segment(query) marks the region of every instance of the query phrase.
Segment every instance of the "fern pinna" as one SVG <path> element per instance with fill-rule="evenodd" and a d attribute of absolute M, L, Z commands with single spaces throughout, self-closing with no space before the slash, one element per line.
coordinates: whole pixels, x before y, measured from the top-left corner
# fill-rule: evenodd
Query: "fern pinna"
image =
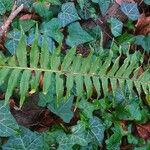
<path fill-rule="evenodd" d="M 140 96 L 141 90 L 146 94 L 150 94 L 150 72 L 149 68 L 139 74 L 141 67 L 137 56 L 137 52 L 131 55 L 127 55 L 123 62 L 120 63 L 121 55 L 113 62 L 113 53 L 110 49 L 108 57 L 103 61 L 100 56 L 96 56 L 91 52 L 87 58 L 83 58 L 81 55 L 77 55 L 75 48 L 70 49 L 66 55 L 63 59 L 60 55 L 60 47 L 56 48 L 51 55 L 48 50 L 48 46 L 47 41 L 43 40 L 42 46 L 39 50 L 38 43 L 38 29 L 36 30 L 35 39 L 30 50 L 27 50 L 26 45 L 25 36 L 22 30 L 21 38 L 18 47 L 14 56 L 6 58 L 1 52 L 0 59 L 0 86 L 5 82 L 8 84 L 5 96 L 5 102 L 8 103 L 10 98 L 12 95 L 15 88 L 19 86 L 20 100 L 20 107 L 24 104 L 25 98 L 29 91 L 33 93 L 37 91 L 40 83 L 40 77 L 43 76 L 43 84 L 42 88 L 44 95 L 50 90 L 51 80 L 52 76 L 55 76 L 55 84 L 57 99 L 61 99 L 64 95 L 69 96 L 71 91 L 74 86 L 75 88 L 77 97 L 80 99 L 85 91 L 88 99 L 92 94 L 94 86 L 97 93 L 97 97 L 99 97 L 103 90 L 104 96 L 107 96 L 108 90 L 108 85 L 110 85 L 114 94 L 118 86 L 123 90 L 127 85 L 130 92 L 132 93 L 134 86 Z"/>

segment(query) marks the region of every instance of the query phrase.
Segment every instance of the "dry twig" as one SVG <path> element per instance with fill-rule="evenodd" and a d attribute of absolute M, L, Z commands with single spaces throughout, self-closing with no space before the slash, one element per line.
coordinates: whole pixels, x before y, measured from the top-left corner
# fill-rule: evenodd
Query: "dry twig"
<path fill-rule="evenodd" d="M 10 15 L 6 21 L 4 24 L 3 22 L 3 24 L 0 28 L 0 36 L 1 38 L 3 34 L 6 33 L 10 25 L 15 17 L 22 11 L 24 6 L 22 5 L 24 4 L 20 5 L 17 9 L 16 1 L 13 7 Z"/>

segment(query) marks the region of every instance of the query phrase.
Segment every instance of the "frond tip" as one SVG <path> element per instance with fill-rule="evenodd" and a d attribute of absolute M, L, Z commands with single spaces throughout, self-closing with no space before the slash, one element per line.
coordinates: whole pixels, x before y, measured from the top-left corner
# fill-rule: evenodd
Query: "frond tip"
<path fill-rule="evenodd" d="M 8 103 L 10 98 L 12 95 L 15 88 L 19 88 L 20 98 L 20 107 L 24 104 L 25 98 L 29 92 L 29 89 L 33 93 L 37 91 L 40 84 L 40 77 L 43 76 L 43 84 L 42 88 L 45 95 L 50 89 L 51 84 L 51 78 L 54 77 L 55 79 L 55 83 L 57 99 L 60 100 L 64 96 L 70 96 L 73 86 L 76 90 L 76 97 L 81 98 L 84 92 L 85 94 L 86 92 L 87 98 L 91 97 L 94 87 L 97 93 L 97 98 L 103 93 L 106 97 L 108 93 L 108 85 L 111 85 L 112 91 L 114 95 L 119 86 L 123 91 L 127 85 L 131 94 L 134 86 L 140 96 L 142 90 L 146 94 L 150 94 L 150 68 L 142 72 L 144 73 L 138 74 L 141 67 L 136 53 L 126 56 L 123 62 L 120 62 L 122 56 L 120 56 L 113 62 L 113 52 L 110 50 L 108 55 L 105 60 L 101 60 L 101 56 L 96 56 L 91 52 L 87 58 L 83 58 L 79 55 L 76 54 L 76 49 L 74 48 L 70 49 L 67 54 L 64 58 L 60 57 L 60 53 L 61 45 L 51 54 L 48 50 L 48 46 L 45 39 L 43 39 L 43 43 L 41 49 L 37 46 L 37 39 L 38 33 L 36 33 L 35 41 L 34 41 L 32 46 L 31 51 L 29 51 L 30 60 L 28 60 L 25 40 L 23 31 L 22 35 L 16 51 L 15 57 L 13 56 L 6 59 L 0 52 L 0 86 L 5 82 L 9 83 L 8 84 L 5 96 L 5 102 Z M 35 53 L 37 54 L 35 58 Z"/>

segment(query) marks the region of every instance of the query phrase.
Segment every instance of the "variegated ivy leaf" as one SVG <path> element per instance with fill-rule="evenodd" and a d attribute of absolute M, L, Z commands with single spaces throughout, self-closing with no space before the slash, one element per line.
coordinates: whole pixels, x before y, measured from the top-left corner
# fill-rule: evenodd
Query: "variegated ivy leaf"
<path fill-rule="evenodd" d="M 89 122 L 90 126 L 90 130 L 94 136 L 97 140 L 98 143 L 101 144 L 102 144 L 102 142 L 104 138 L 104 133 L 105 129 L 102 121 L 97 117 L 94 117 L 90 119 Z"/>
<path fill-rule="evenodd" d="M 121 3 L 121 9 L 124 14 L 128 16 L 127 17 L 134 21 L 138 19 L 140 15 L 138 8 L 137 3 L 130 3 L 125 2 Z"/>
<path fill-rule="evenodd" d="M 6 11 L 5 7 L 2 1 L 0 1 L 0 15 L 3 15 Z"/>
<path fill-rule="evenodd" d="M 52 18 L 53 15 L 51 10 L 49 9 L 49 5 L 46 4 L 41 2 L 36 2 L 32 5 L 36 13 L 40 15 L 40 16 L 46 20 L 50 20 L 48 19 Z"/>
<path fill-rule="evenodd" d="M 70 47 L 77 46 L 80 44 L 81 44 L 92 41 L 93 39 L 93 37 L 84 30 L 82 28 L 78 22 L 76 22 L 74 23 L 70 25 L 69 24 L 68 30 L 69 34 L 66 40 L 67 45 L 72 46 Z"/>
<path fill-rule="evenodd" d="M 20 135 L 11 137 L 8 139 L 7 143 L 2 146 L 3 150 L 13 150 L 11 149 L 20 150 L 42 150 L 44 145 L 43 136 L 42 134 L 39 134 L 35 132 L 30 131 L 30 130 L 25 128 L 21 128 L 21 132 Z"/>
<path fill-rule="evenodd" d="M 73 103 L 73 98 L 75 97 L 71 96 L 69 99 L 65 100 L 61 100 L 61 105 L 60 103 L 58 107 L 58 103 L 57 105 L 56 100 L 51 101 L 48 105 L 48 109 L 57 115 L 61 118 L 62 118 L 64 122 L 69 123 L 73 116 L 73 112 L 71 110 Z"/>
<path fill-rule="evenodd" d="M 42 46 L 42 41 L 45 36 L 46 41 L 48 45 L 48 49 L 50 53 L 51 52 L 55 49 L 55 44 L 52 38 L 49 37 L 42 34 L 39 34 L 38 42 L 38 46 L 42 47 L 40 46 Z M 29 46 L 33 43 L 34 39 L 34 33 L 31 32 L 27 38 L 27 45 Z"/>
<path fill-rule="evenodd" d="M 59 21 L 59 19 L 55 18 L 52 19 L 48 22 L 47 23 L 43 23 L 42 30 L 41 28 L 41 33 L 45 33 L 43 34 L 49 36 L 59 43 L 62 42 L 62 41 L 64 37 L 62 33 L 63 32 L 60 32 L 61 25 Z"/>
<path fill-rule="evenodd" d="M 9 109 L 9 106 L 8 105 L 4 105 L 4 102 L 2 101 L 0 101 L 0 136 L 2 137 L 6 137 L 14 135 L 17 135 L 19 130 L 19 127 L 16 121 L 12 115 Z"/>
<path fill-rule="evenodd" d="M 57 140 L 59 144 L 59 145 L 57 150 L 72 150 L 73 144 L 69 137 L 69 136 L 66 135 L 66 134 L 62 134 L 64 135 L 58 136 Z"/>
<path fill-rule="evenodd" d="M 20 20 L 19 23 L 22 28 L 24 31 L 25 32 L 29 31 L 34 25 L 35 25 L 36 21 L 31 19 L 29 20 Z"/>
<path fill-rule="evenodd" d="M 23 7 L 30 8 L 31 8 L 34 1 L 35 0 L 26 0 L 28 1 L 22 0 L 17 0 L 16 3 L 17 1 L 17 6 L 20 6 L 22 4 L 25 6 Z M 9 1 L 10 1 L 11 0 L 9 0 Z"/>
<path fill-rule="evenodd" d="M 62 6 L 61 10 L 63 11 L 59 13 L 58 16 L 59 19 L 62 27 L 64 27 L 69 24 L 75 21 L 80 19 L 80 18 L 77 13 L 77 11 L 73 2 L 67 2 L 69 3 L 64 3 Z"/>
<path fill-rule="evenodd" d="M 150 0 L 144 0 L 144 3 L 148 5 L 150 5 Z"/>
<path fill-rule="evenodd" d="M 89 102 L 84 99 L 82 99 L 77 105 L 77 107 L 83 111 L 84 115 L 85 115 L 89 118 L 92 118 L 93 116 L 93 112 L 96 108 L 93 104 Z"/>
<path fill-rule="evenodd" d="M 92 2 L 97 3 L 98 3 L 102 14 L 103 16 L 105 14 L 111 3 L 111 0 L 92 0 Z"/>
<path fill-rule="evenodd" d="M 20 41 L 21 32 L 17 30 L 14 30 L 8 33 L 8 39 L 5 44 L 5 46 L 12 55 L 14 54 L 16 49 L 18 45 L 19 39 Z"/>
<path fill-rule="evenodd" d="M 123 23 L 119 20 L 115 18 L 111 18 L 108 22 L 109 22 L 111 26 L 111 30 L 112 34 L 116 37 L 121 35 L 123 26 Z"/>
<path fill-rule="evenodd" d="M 3 15 L 6 11 L 10 11 L 13 5 L 13 1 L 11 0 L 12 1 L 8 0 L 0 0 L 0 15 Z"/>
<path fill-rule="evenodd" d="M 84 122 L 78 121 L 77 125 L 73 126 L 71 130 L 71 134 L 65 135 L 67 134 L 65 134 L 58 136 L 57 140 L 59 144 L 58 150 L 71 150 L 73 146 L 77 144 L 77 145 L 86 146 L 88 145 L 89 139 L 87 137 L 89 136 L 87 135 L 88 133 L 85 128 Z"/>
<path fill-rule="evenodd" d="M 88 143 L 87 135 L 87 131 L 86 131 L 84 123 L 80 121 L 78 121 L 78 124 L 72 127 L 71 132 L 72 130 L 72 134 L 71 134 L 69 139 L 72 141 L 73 145 L 77 144 L 82 146 L 86 146 Z"/>
<path fill-rule="evenodd" d="M 61 5 L 61 4 L 60 0 L 48 0 L 49 3 L 53 5 Z"/>

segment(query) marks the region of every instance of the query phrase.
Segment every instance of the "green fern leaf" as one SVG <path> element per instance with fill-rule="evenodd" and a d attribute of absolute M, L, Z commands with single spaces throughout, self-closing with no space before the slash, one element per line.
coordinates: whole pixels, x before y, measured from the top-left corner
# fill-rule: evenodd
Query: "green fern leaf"
<path fill-rule="evenodd" d="M 45 95 L 46 95 L 52 86 L 56 89 L 55 90 L 57 98 L 57 103 L 61 104 L 60 101 L 63 97 L 69 98 L 73 91 L 77 95 L 77 100 L 81 98 L 84 93 L 88 99 L 92 96 L 93 91 L 96 91 L 98 99 L 101 95 L 102 96 L 106 97 L 110 91 L 115 95 L 119 86 L 123 91 L 127 86 L 131 95 L 132 95 L 134 88 L 140 97 L 142 90 L 146 94 L 150 94 L 150 71 L 149 66 L 145 66 L 146 70 L 144 70 L 142 74 L 139 74 L 139 70 L 140 70 L 142 66 L 140 61 L 138 58 L 137 51 L 133 54 L 127 54 L 123 62 L 121 56 L 121 54 L 115 61 L 114 59 L 112 50 L 109 51 L 107 57 L 103 58 L 105 52 L 101 50 L 100 56 L 96 56 L 91 52 L 87 58 L 83 58 L 81 55 L 77 55 L 75 48 L 70 49 L 64 58 L 60 53 L 61 49 L 61 44 L 55 49 L 53 53 L 49 53 L 47 44 L 44 38 L 42 41 L 42 47 L 40 50 L 37 45 L 38 33 L 38 28 L 36 28 L 36 36 L 33 44 L 31 48 L 27 53 L 26 47 L 25 36 L 22 30 L 21 38 L 16 51 L 16 55 L 7 58 L 2 54 L 0 54 L 0 86 L 5 82 L 9 84 L 6 91 L 5 103 L 8 103 L 9 99 L 12 95 L 16 86 L 20 92 L 20 107 L 22 106 L 28 93 L 34 93 L 39 89 L 39 85 Z M 30 58 L 26 56 L 29 54 Z M 27 67 L 27 63 L 30 64 Z M 20 82 L 20 88 L 18 86 Z M 42 77 L 43 79 L 41 83 Z"/>

